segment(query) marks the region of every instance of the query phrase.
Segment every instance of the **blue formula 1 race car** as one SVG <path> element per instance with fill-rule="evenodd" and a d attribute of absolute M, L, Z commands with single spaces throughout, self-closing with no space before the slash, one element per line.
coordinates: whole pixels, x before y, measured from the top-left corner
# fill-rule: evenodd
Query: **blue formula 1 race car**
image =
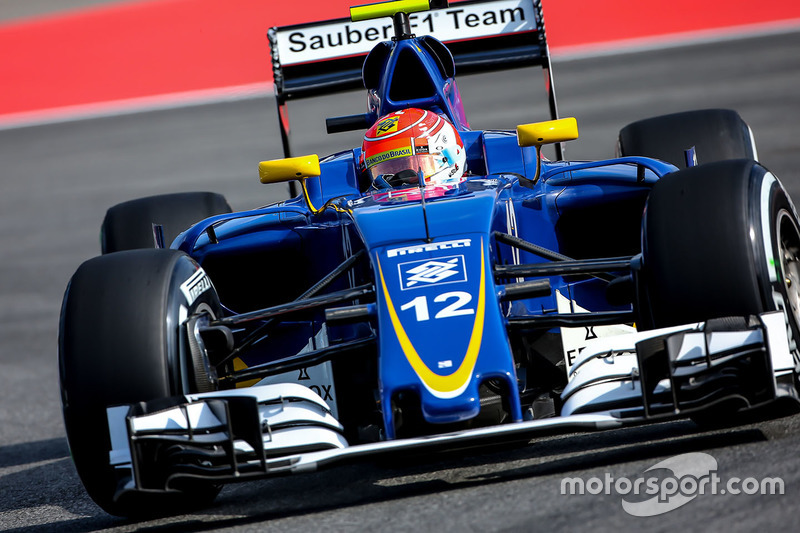
<path fill-rule="evenodd" d="M 64 419 L 75 466 L 90 496 L 107 512 L 125 517 L 213 499 L 223 483 L 303 472 L 369 455 L 475 446 L 498 441 L 523 441 L 556 431 L 595 430 L 676 418 L 734 419 L 744 410 L 798 400 L 800 273 L 800 231 L 796 210 L 778 179 L 759 163 L 750 129 L 733 110 L 701 110 L 643 120 L 621 130 L 616 159 L 587 162 L 564 161 L 562 144 L 579 136 L 575 119 L 559 119 L 540 0 L 443 2 L 404 0 L 351 8 L 351 18 L 271 29 L 272 59 L 285 158 L 259 163 L 261 182 L 300 185 L 291 199 L 255 210 L 232 213 L 225 199 L 213 193 L 185 193 L 132 200 L 109 209 L 102 227 L 102 255 L 81 264 L 66 290 L 60 324 L 59 360 Z M 469 130 L 454 74 L 538 64 L 545 69 L 551 118 L 508 131 Z M 287 102 L 363 84 L 368 91 L 367 113 L 327 119 L 328 131 L 366 130 L 362 146 L 331 155 L 291 157 Z M 544 145 L 555 145 L 555 161 L 541 156 Z"/>

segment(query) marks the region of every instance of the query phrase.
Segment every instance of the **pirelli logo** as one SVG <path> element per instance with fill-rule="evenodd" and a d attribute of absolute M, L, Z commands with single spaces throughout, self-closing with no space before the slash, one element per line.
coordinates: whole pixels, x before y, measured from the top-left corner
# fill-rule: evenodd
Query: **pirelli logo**
<path fill-rule="evenodd" d="M 211 282 L 202 268 L 200 268 L 187 280 L 181 284 L 180 289 L 184 295 L 189 306 L 193 304 L 201 294 L 211 288 Z"/>
<path fill-rule="evenodd" d="M 445 241 L 434 243 L 425 244 L 414 246 L 409 246 L 387 250 L 387 257 L 391 258 L 399 256 L 404 256 L 424 252 L 470 247 L 471 245 L 471 239 L 458 239 L 456 240 Z"/>

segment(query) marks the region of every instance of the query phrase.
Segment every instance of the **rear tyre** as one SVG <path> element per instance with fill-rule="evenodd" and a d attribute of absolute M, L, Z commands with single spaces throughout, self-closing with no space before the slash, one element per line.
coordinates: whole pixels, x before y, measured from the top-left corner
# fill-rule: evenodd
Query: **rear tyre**
<path fill-rule="evenodd" d="M 640 278 L 638 304 L 640 329 L 651 329 L 732 316 L 745 317 L 775 310 L 785 312 L 788 332 L 796 365 L 799 361 L 796 347 L 800 334 L 800 226 L 794 206 L 777 178 L 753 160 L 730 160 L 694 167 L 666 176 L 656 183 L 648 199 L 643 220 L 643 266 Z"/>
<path fill-rule="evenodd" d="M 685 160 L 685 150 L 695 147 L 698 163 L 703 164 L 718 161 L 743 158 L 757 160 L 756 146 L 750 128 L 735 111 L 724 109 L 707 109 L 659 116 L 635 122 L 620 130 L 617 153 L 621 156 L 643 156 L 664 160 L 682 169 L 687 167 Z"/>
<path fill-rule="evenodd" d="M 101 250 L 103 254 L 126 250 L 155 247 L 152 227 L 153 223 L 162 225 L 167 248 L 178 234 L 197 222 L 214 215 L 233 212 L 224 195 L 208 192 L 187 192 L 147 197 L 133 200 L 116 205 L 108 210 L 101 228 Z"/>
<path fill-rule="evenodd" d="M 59 336 L 59 367 L 63 414 L 71 453 L 78 473 L 88 493 L 97 504 L 110 514 L 125 516 L 162 513 L 166 508 L 191 502 L 207 503 L 218 493 L 217 487 L 200 483 L 176 497 L 131 493 L 118 500 L 114 499 L 120 482 L 125 482 L 109 464 L 110 441 L 106 412 L 108 406 L 148 401 L 180 395 L 196 388 L 191 369 L 182 348 L 181 321 L 196 313 L 219 314 L 220 306 L 214 289 L 210 286 L 189 303 L 180 286 L 194 276 L 195 283 L 201 276 L 198 265 L 186 254 L 173 250 L 154 249 L 127 251 L 91 259 L 80 266 L 67 287 L 62 307 Z"/>

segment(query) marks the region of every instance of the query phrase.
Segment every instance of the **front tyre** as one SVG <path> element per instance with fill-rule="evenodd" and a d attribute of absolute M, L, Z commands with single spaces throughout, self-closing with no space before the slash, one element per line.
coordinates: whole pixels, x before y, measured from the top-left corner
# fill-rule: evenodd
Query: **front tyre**
<path fill-rule="evenodd" d="M 110 514 L 128 516 L 161 512 L 166 507 L 184 503 L 188 500 L 207 503 L 219 491 L 214 486 L 199 484 L 180 498 L 167 498 L 133 493 L 115 500 L 119 482 L 125 482 L 109 464 L 110 442 L 106 412 L 109 406 L 154 400 L 188 393 L 197 388 L 189 363 L 182 347 L 182 323 L 191 315 L 202 312 L 218 314 L 221 307 L 211 283 L 195 284 L 205 275 L 188 255 L 174 250 L 152 249 L 126 251 L 90 259 L 80 266 L 67 287 L 62 307 L 59 336 L 59 365 L 63 415 L 70 448 L 77 471 L 88 493 L 97 504 Z M 180 288 L 207 287 L 200 292 Z"/>
<path fill-rule="evenodd" d="M 787 331 L 797 374 L 798 362 L 797 344 L 800 339 L 800 225 L 794 206 L 781 184 L 773 174 L 753 160 L 729 160 L 694 167 L 665 176 L 653 187 L 647 202 L 643 219 L 643 266 L 639 277 L 638 324 L 641 329 L 652 329 L 733 316 L 746 317 L 772 311 L 782 311 L 786 318 Z"/>
<path fill-rule="evenodd" d="M 643 219 L 643 291 L 649 302 L 643 302 L 644 325 L 651 329 L 728 316 L 746 316 L 771 311 L 797 308 L 800 301 L 800 285 L 792 280 L 798 273 L 798 249 L 800 245 L 797 217 L 787 194 L 776 177 L 754 161 L 730 160 L 695 167 L 665 176 L 653 188 L 647 202 Z M 800 315 L 796 309 L 789 313 L 790 321 L 796 324 Z"/>

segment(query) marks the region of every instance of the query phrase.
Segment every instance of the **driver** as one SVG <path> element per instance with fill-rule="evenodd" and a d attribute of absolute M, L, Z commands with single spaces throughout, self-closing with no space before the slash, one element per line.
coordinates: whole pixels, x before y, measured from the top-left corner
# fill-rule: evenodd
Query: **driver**
<path fill-rule="evenodd" d="M 377 189 L 411 186 L 453 186 L 465 180 L 466 156 L 464 145 L 457 131 L 446 118 L 430 111 L 414 108 L 410 108 L 390 113 L 382 117 L 366 132 L 362 146 L 362 156 L 373 187 Z M 419 183 L 420 176 L 424 179 L 424 184 Z"/>

